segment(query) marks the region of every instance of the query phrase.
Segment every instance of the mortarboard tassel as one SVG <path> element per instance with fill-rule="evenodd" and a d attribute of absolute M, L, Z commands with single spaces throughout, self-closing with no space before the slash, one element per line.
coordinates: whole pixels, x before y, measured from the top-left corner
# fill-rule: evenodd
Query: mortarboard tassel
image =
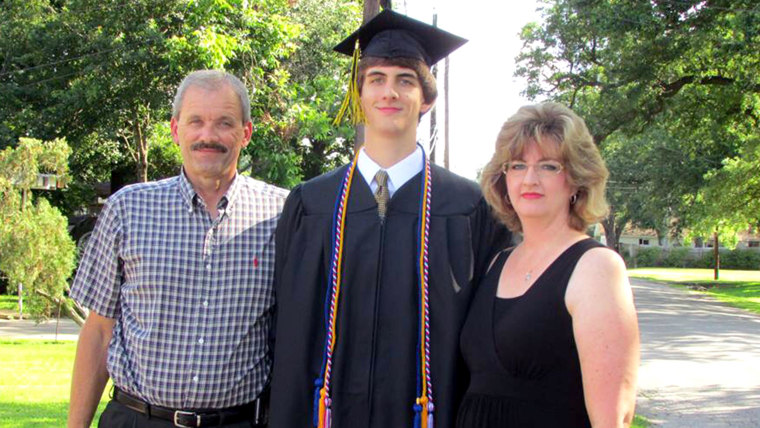
<path fill-rule="evenodd" d="M 361 50 L 359 44 L 359 40 L 357 39 L 352 57 L 351 74 L 347 92 L 340 109 L 332 125 L 338 126 L 345 115 L 348 115 L 350 120 L 353 125 L 364 123 L 365 119 L 364 113 L 362 109 L 358 85 L 358 64 L 361 54 Z"/>

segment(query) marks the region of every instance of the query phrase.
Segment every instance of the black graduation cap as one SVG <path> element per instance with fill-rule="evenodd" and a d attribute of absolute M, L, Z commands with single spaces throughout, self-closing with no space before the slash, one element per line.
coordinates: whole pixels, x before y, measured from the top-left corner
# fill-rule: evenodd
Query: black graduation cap
<path fill-rule="evenodd" d="M 345 114 L 349 115 L 353 124 L 364 122 L 364 116 L 361 110 L 357 85 L 357 65 L 360 57 L 403 58 L 419 59 L 431 66 L 464 44 L 467 40 L 433 26 L 387 9 L 377 15 L 335 47 L 335 51 L 353 57 L 351 75 L 348 91 L 336 119 L 333 123 L 337 125 Z"/>
<path fill-rule="evenodd" d="M 362 56 L 393 58 L 401 57 L 419 59 L 431 66 L 464 44 L 467 40 L 428 24 L 389 10 L 384 10 L 336 46 L 334 50 L 349 56 L 354 54 L 357 39 Z"/>

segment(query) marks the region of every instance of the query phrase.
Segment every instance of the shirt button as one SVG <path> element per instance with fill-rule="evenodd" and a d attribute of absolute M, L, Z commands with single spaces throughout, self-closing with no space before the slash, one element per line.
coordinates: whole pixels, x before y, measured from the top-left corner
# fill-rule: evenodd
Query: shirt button
<path fill-rule="evenodd" d="M 202 338 L 201 337 L 198 341 L 199 344 L 203 344 L 204 343 L 204 339 Z"/>
<path fill-rule="evenodd" d="M 207 264 L 206 267 L 206 268 L 209 272 L 211 269 L 211 264 Z"/>
<path fill-rule="evenodd" d="M 205 307 L 208 307 L 208 301 L 203 301 L 202 305 Z"/>
<path fill-rule="evenodd" d="M 197 376 L 193 376 L 192 381 L 193 379 L 193 382 L 197 383 L 198 381 L 198 376 L 196 375 Z"/>

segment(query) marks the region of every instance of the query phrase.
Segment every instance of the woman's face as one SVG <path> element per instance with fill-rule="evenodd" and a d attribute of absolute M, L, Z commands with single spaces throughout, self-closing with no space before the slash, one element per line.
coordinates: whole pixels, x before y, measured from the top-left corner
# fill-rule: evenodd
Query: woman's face
<path fill-rule="evenodd" d="M 504 168 L 507 186 L 507 191 L 510 202 L 522 223 L 532 219 L 551 220 L 558 217 L 569 217 L 570 197 L 575 191 L 568 182 L 565 168 L 560 159 L 558 153 L 544 153 L 536 142 L 527 144 L 522 154 L 514 157 Z"/>

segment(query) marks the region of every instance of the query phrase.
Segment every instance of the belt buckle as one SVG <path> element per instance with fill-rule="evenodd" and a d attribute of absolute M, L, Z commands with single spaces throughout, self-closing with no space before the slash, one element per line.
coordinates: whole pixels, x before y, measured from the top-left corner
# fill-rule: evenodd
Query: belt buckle
<path fill-rule="evenodd" d="M 173 422 L 175 427 L 186 428 L 195 428 L 201 426 L 201 416 L 193 412 L 178 410 L 174 412 Z M 195 425 L 186 425 L 178 420 L 180 416 L 187 416 L 191 417 L 195 416 L 196 420 L 195 421 Z"/>

